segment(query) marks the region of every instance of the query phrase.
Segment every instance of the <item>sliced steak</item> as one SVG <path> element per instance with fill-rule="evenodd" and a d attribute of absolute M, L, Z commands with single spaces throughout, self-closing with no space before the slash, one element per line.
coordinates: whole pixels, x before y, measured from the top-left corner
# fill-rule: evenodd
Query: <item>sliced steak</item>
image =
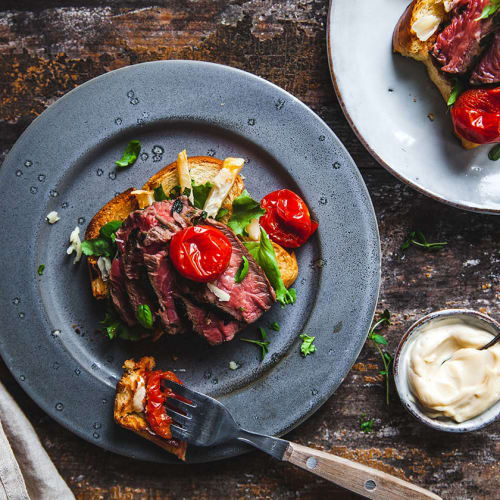
<path fill-rule="evenodd" d="M 491 84 L 500 82 L 500 31 L 497 31 L 492 44 L 483 55 L 479 63 L 474 70 L 469 81 L 473 84 Z"/>
<path fill-rule="evenodd" d="M 180 287 L 184 295 L 193 297 L 199 302 L 211 304 L 215 306 L 239 321 L 250 323 L 255 321 L 272 306 L 276 299 L 275 293 L 264 272 L 249 253 L 246 248 L 228 226 L 208 218 L 204 224 L 217 228 L 227 237 L 232 246 L 232 252 L 228 268 L 212 284 L 230 296 L 229 301 L 222 301 L 209 289 L 208 285 L 198 284 L 194 287 L 192 282 L 185 280 L 180 281 Z M 243 255 L 248 259 L 249 267 L 248 273 L 241 283 L 236 283 L 234 278 L 242 262 Z"/>
<path fill-rule="evenodd" d="M 115 308 L 121 317 L 128 326 L 133 326 L 137 323 L 134 312 L 131 308 L 125 285 L 125 277 L 122 272 L 119 258 L 114 258 L 110 271 L 110 295 Z"/>
<path fill-rule="evenodd" d="M 464 73 L 469 69 L 473 61 L 481 53 L 481 47 L 480 42 L 491 30 L 493 25 L 493 21 L 491 17 L 481 21 L 477 21 L 486 5 L 491 1 L 489 0 L 464 0 L 454 9 L 450 24 L 444 28 L 437 37 L 432 53 L 433 55 L 442 66 L 441 70 L 447 73 L 459 74 Z"/>
<path fill-rule="evenodd" d="M 225 318 L 218 313 L 207 308 L 196 304 L 185 297 L 178 297 L 184 307 L 185 313 L 192 325 L 194 332 L 202 336 L 212 345 L 216 345 L 233 339 L 235 334 L 244 327 L 241 323 Z"/>
<path fill-rule="evenodd" d="M 163 250 L 156 254 L 144 254 L 144 261 L 151 285 L 157 296 L 159 304 L 158 315 L 167 333 L 172 334 L 180 333 L 184 330 L 184 326 L 180 317 L 177 311 L 174 299 L 175 289 L 175 272 L 168 257 L 167 251 Z"/>

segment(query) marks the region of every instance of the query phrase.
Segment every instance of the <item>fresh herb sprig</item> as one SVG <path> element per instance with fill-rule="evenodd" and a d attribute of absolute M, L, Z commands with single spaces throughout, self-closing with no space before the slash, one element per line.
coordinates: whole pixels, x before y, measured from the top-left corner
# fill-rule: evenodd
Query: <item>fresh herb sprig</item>
<path fill-rule="evenodd" d="M 300 338 L 302 339 L 301 349 L 301 353 L 303 357 L 305 357 L 310 354 L 314 353 L 316 351 L 316 347 L 314 344 L 315 337 L 313 336 L 309 336 L 306 334 L 300 334 Z"/>
<path fill-rule="evenodd" d="M 461 79 L 455 78 L 451 93 L 447 101 L 447 106 L 450 107 L 455 103 L 457 99 L 464 90 L 465 88 L 463 81 Z"/>
<path fill-rule="evenodd" d="M 140 141 L 136 140 L 131 140 L 128 144 L 120 160 L 116 161 L 115 163 L 118 167 L 122 168 L 130 166 L 134 164 L 138 157 L 141 149 L 141 145 Z"/>
<path fill-rule="evenodd" d="M 115 338 L 119 338 L 125 340 L 138 341 L 143 337 L 145 332 L 138 326 L 130 327 L 121 321 L 121 319 L 112 305 L 109 302 L 107 308 L 105 315 L 105 317 L 101 322 L 111 340 Z"/>
<path fill-rule="evenodd" d="M 366 413 L 363 413 L 360 418 L 360 430 L 365 433 L 370 433 L 373 431 L 374 419 L 368 419 Z"/>
<path fill-rule="evenodd" d="M 490 1 L 483 9 L 480 16 L 479 17 L 474 20 L 477 21 L 488 18 L 489 17 L 495 13 L 500 7 L 500 0 L 490 0 Z"/>
<path fill-rule="evenodd" d="M 116 254 L 115 233 L 121 227 L 122 221 L 115 220 L 109 222 L 102 227 L 99 232 L 100 236 L 94 239 L 86 240 L 82 241 L 82 252 L 88 256 L 99 256 L 112 257 Z"/>
<path fill-rule="evenodd" d="M 270 341 L 266 341 L 266 339 L 267 335 L 265 329 L 261 327 L 259 329 L 260 335 L 262 340 L 256 340 L 250 339 L 240 338 L 241 341 L 243 341 L 254 344 L 260 347 L 261 349 L 261 361 L 264 360 L 265 355 L 269 352 L 269 347 Z"/>
<path fill-rule="evenodd" d="M 246 256 L 242 256 L 242 261 L 235 275 L 234 279 L 235 283 L 241 283 L 248 273 L 249 269 L 249 264 L 248 260 Z"/>
<path fill-rule="evenodd" d="M 496 145 L 492 147 L 488 153 L 488 158 L 492 161 L 496 161 L 500 159 L 500 144 L 496 144 Z"/>
<path fill-rule="evenodd" d="M 390 313 L 386 308 L 384 311 L 372 327 L 368 335 L 368 339 L 372 341 L 375 347 L 379 353 L 383 363 L 384 369 L 379 372 L 380 374 L 384 376 L 386 399 L 386 404 L 389 404 L 390 371 L 393 360 L 392 355 L 380 347 L 382 345 L 387 345 L 387 341 L 384 336 L 377 333 L 383 327 L 391 324 L 390 319 Z"/>
<path fill-rule="evenodd" d="M 45 266 L 46 265 L 42 264 L 38 266 L 37 272 L 39 276 L 42 276 L 45 268 Z"/>
<path fill-rule="evenodd" d="M 406 250 L 412 245 L 428 250 L 439 250 L 445 247 L 449 242 L 428 242 L 424 234 L 420 231 L 412 231 L 409 235 L 407 239 L 401 246 L 401 250 Z"/>

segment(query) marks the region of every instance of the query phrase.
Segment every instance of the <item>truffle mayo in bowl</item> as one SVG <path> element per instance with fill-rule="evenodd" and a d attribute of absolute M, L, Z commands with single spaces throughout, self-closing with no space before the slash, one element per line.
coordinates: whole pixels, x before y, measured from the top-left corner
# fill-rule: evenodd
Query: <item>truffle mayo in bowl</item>
<path fill-rule="evenodd" d="M 451 432 L 467 432 L 486 426 L 500 416 L 500 342 L 486 350 L 480 350 L 500 332 L 500 324 L 488 316 L 471 310 L 454 309 L 440 311 L 427 315 L 412 325 L 403 337 L 397 349 L 394 361 L 394 377 L 398 393 L 403 404 L 409 412 L 422 422 L 436 429 Z"/>

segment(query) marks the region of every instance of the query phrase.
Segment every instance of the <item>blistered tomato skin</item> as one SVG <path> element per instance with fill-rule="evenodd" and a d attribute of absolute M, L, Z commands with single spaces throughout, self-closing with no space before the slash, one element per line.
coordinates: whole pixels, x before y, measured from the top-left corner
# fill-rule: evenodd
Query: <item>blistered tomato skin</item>
<path fill-rule="evenodd" d="M 483 144 L 500 142 L 500 87 L 489 89 L 471 89 L 461 94 L 451 109 L 452 120 L 456 134 L 462 138 L 477 144 Z"/>
<path fill-rule="evenodd" d="M 171 372 L 165 372 L 157 370 L 147 373 L 146 392 L 146 398 L 147 400 L 145 412 L 148 423 L 152 431 L 159 436 L 165 439 L 171 439 L 172 437 L 170 426 L 172 422 L 172 418 L 167 414 L 164 406 L 168 398 L 174 397 L 174 398 L 183 400 L 185 399 L 175 395 L 172 390 L 161 387 L 161 381 L 165 379 L 171 380 L 182 385 L 182 382 Z"/>
<path fill-rule="evenodd" d="M 170 244 L 170 250 L 169 254 L 174 266 L 181 275 L 191 280 L 199 282 L 208 282 L 212 281 L 223 273 L 229 264 L 232 251 L 231 244 L 225 235 L 219 230 L 210 226 L 198 225 L 188 227 L 177 233 L 173 237 Z"/>
<path fill-rule="evenodd" d="M 298 195 L 291 191 L 286 189 L 282 189 L 271 193 L 265 196 L 261 202 L 261 206 L 266 210 L 266 214 L 260 217 L 259 223 L 268 234 L 271 240 L 287 248 L 296 248 L 304 244 L 317 228 L 318 224 L 312 221 L 306 204 Z"/>

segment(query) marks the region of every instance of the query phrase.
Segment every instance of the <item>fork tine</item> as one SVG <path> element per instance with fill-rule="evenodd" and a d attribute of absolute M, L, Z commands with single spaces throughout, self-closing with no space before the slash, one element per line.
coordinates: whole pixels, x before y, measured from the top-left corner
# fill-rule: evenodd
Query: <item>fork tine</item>
<path fill-rule="evenodd" d="M 187 388 L 184 386 L 172 381 L 167 379 L 163 379 L 161 383 L 165 387 L 169 388 L 176 394 L 184 397 L 195 402 L 200 400 L 199 393 Z"/>
<path fill-rule="evenodd" d="M 173 437 L 177 439 L 186 441 L 190 442 L 190 433 L 185 429 L 173 424 L 171 424 L 170 427 L 171 432 Z"/>
<path fill-rule="evenodd" d="M 192 420 L 189 416 L 185 415 L 173 410 L 173 409 L 167 407 L 166 410 L 167 414 L 176 422 L 183 425 L 186 423 L 188 423 Z"/>
<path fill-rule="evenodd" d="M 181 400 L 171 397 L 172 398 L 168 398 L 168 404 L 167 402 L 168 407 L 170 407 L 175 410 L 183 412 L 190 416 L 192 415 L 192 410 L 197 406 L 193 404 L 189 404 Z"/>

